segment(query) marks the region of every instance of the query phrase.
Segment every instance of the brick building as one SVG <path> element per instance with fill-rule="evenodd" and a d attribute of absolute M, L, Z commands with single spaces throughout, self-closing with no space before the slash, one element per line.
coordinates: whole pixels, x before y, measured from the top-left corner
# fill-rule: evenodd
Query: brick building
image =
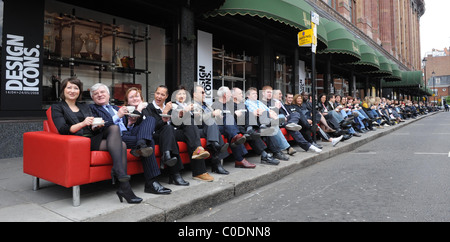
<path fill-rule="evenodd" d="M 420 52 L 420 48 L 416 48 L 420 45 L 420 17 L 425 13 L 425 4 L 423 0 L 401 0 L 397 1 L 387 0 L 375 0 L 371 1 L 359 0 L 321 0 L 336 9 L 335 10 L 340 14 L 377 43 L 399 61 L 404 64 L 407 68 L 415 70 L 420 70 L 421 61 Z"/>
<path fill-rule="evenodd" d="M 450 56 L 449 52 L 447 48 L 442 51 L 436 50 L 434 49 L 422 60 L 424 65 L 423 69 L 427 87 L 431 89 L 436 96 L 428 96 L 429 100 L 433 102 L 441 103 L 441 100 L 445 99 L 449 96 L 450 80 Z"/>

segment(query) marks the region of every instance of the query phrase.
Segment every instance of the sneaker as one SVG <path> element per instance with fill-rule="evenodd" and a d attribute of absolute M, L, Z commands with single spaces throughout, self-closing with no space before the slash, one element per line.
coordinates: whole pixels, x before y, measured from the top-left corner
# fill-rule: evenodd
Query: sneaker
<path fill-rule="evenodd" d="M 300 131 L 302 128 L 302 126 L 294 123 L 289 123 L 284 127 L 288 130 L 295 131 Z"/>
<path fill-rule="evenodd" d="M 343 137 L 342 134 L 341 136 L 336 138 L 332 138 L 332 145 L 333 147 L 337 145 L 337 143 L 339 143 Z"/>
<path fill-rule="evenodd" d="M 193 177 L 193 179 L 203 181 L 211 182 L 215 179 L 212 176 L 207 173 L 202 173 L 204 174 L 201 174 L 197 176 Z"/>
<path fill-rule="evenodd" d="M 316 147 L 313 145 L 311 145 L 307 151 L 313 151 L 317 153 L 319 153 L 323 150 Z"/>
<path fill-rule="evenodd" d="M 205 159 L 209 157 L 210 155 L 211 154 L 202 147 L 200 146 L 198 147 L 197 148 L 193 153 L 192 158 L 193 159 Z"/>

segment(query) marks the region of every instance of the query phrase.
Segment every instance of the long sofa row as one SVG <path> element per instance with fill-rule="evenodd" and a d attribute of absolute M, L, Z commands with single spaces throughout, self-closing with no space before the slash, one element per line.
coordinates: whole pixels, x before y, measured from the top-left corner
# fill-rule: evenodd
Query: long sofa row
<path fill-rule="evenodd" d="M 33 177 L 33 190 L 39 190 L 39 181 L 42 179 L 69 188 L 73 188 L 73 206 L 80 206 L 80 186 L 83 185 L 106 180 L 111 179 L 112 158 L 107 151 L 90 151 L 90 138 L 71 135 L 60 135 L 57 130 L 53 122 L 51 115 L 51 109 L 46 110 L 47 120 L 43 120 L 43 131 L 26 132 L 23 136 L 23 172 Z M 144 172 L 139 158 L 130 154 L 130 149 L 128 149 L 127 156 L 128 162 L 127 171 L 129 175 L 139 174 Z M 185 142 L 178 142 L 180 156 L 184 165 L 190 163 L 190 156 Z M 154 151 L 158 163 L 160 166 L 160 151 L 157 144 Z M 288 141 L 293 140 L 283 127 L 282 131 Z M 206 148 L 206 139 L 201 139 L 202 146 Z M 246 149 L 251 150 L 251 147 L 245 142 Z"/>

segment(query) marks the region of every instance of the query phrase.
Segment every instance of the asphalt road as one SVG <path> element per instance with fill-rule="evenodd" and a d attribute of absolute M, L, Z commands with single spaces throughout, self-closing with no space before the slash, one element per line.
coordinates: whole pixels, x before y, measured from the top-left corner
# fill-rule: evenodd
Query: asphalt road
<path fill-rule="evenodd" d="M 370 222 L 431 221 L 450 221 L 450 112 L 441 112 L 413 123 L 362 146 L 351 152 L 345 153 L 300 170 L 272 184 L 268 185 L 196 215 L 189 216 L 179 220 L 181 222 L 205 222 L 209 221 L 224 222 L 270 222 L 275 221 L 296 222 L 307 221 L 359 222 L 366 221 Z"/>

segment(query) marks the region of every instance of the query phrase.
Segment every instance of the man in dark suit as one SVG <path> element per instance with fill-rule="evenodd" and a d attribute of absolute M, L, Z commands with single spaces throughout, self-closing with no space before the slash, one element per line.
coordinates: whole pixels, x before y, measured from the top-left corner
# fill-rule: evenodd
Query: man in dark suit
<path fill-rule="evenodd" d="M 109 89 L 106 85 L 99 83 L 91 87 L 90 92 L 93 100 L 95 104 L 91 104 L 90 107 L 95 117 L 102 117 L 105 122 L 105 126 L 116 124 L 120 128 L 122 139 L 127 145 L 127 147 L 132 149 L 131 152 L 134 156 L 140 157 L 143 165 L 146 183 L 145 184 L 145 192 L 157 194 L 170 194 L 171 190 L 162 186 L 156 179 L 161 173 L 157 163 L 156 158 L 153 152 L 154 147 L 153 134 L 155 127 L 155 120 L 151 118 L 143 120 L 139 125 L 129 125 L 127 116 L 128 110 L 124 107 L 120 107 L 109 104 L 110 94 Z"/>
<path fill-rule="evenodd" d="M 146 108 L 142 110 L 142 114 L 146 117 L 152 117 L 156 120 L 154 137 L 154 141 L 158 144 L 161 151 L 161 162 L 165 164 L 174 164 L 169 167 L 169 184 L 188 186 L 190 182 L 186 182 L 182 177 L 180 173 L 181 169 L 183 169 L 183 165 L 180 157 L 178 144 L 175 138 L 174 126 L 169 124 L 170 120 L 170 116 L 167 116 L 172 109 L 172 102 L 165 103 L 165 102 L 169 95 L 167 86 L 161 85 L 155 89 L 154 99 Z"/>
<path fill-rule="evenodd" d="M 205 101 L 205 92 L 202 86 L 198 85 L 195 85 L 193 90 L 194 106 L 195 106 L 194 111 L 198 110 L 199 115 L 198 119 L 199 121 L 198 123 L 202 122 L 208 125 L 215 123 L 219 126 L 219 129 L 222 135 L 224 135 L 230 144 L 230 149 L 232 150 L 232 154 L 235 160 L 235 167 L 244 168 L 254 168 L 257 166 L 249 162 L 244 157 L 248 152 L 244 145 L 246 139 L 243 135 L 239 133 L 239 130 L 234 123 L 234 120 L 227 124 L 226 117 L 224 122 L 222 112 L 222 108 L 215 109 L 207 104 Z"/>
<path fill-rule="evenodd" d="M 261 156 L 261 163 L 264 164 L 278 165 L 280 161 L 274 158 L 273 155 L 266 152 L 266 148 L 270 152 L 275 154 L 282 151 L 276 146 L 272 144 L 276 141 L 265 143 L 262 139 L 261 134 L 267 131 L 267 129 L 270 129 L 269 133 L 273 133 L 275 129 L 271 127 L 265 127 L 261 128 L 262 125 L 258 125 L 258 121 L 254 114 L 249 112 L 245 104 L 242 90 L 238 87 L 234 87 L 232 91 L 226 87 L 222 87 L 218 89 L 226 91 L 224 92 L 218 93 L 218 103 L 223 103 L 228 101 L 233 102 L 234 110 L 234 115 L 236 122 L 237 127 L 239 128 L 240 132 L 248 136 L 247 141 L 252 148 L 255 153 Z M 273 136 L 264 136 L 268 139 L 273 139 Z M 230 99 L 232 98 L 227 96 L 232 95 L 233 100 Z M 223 94 L 221 97 L 219 94 Z"/>

